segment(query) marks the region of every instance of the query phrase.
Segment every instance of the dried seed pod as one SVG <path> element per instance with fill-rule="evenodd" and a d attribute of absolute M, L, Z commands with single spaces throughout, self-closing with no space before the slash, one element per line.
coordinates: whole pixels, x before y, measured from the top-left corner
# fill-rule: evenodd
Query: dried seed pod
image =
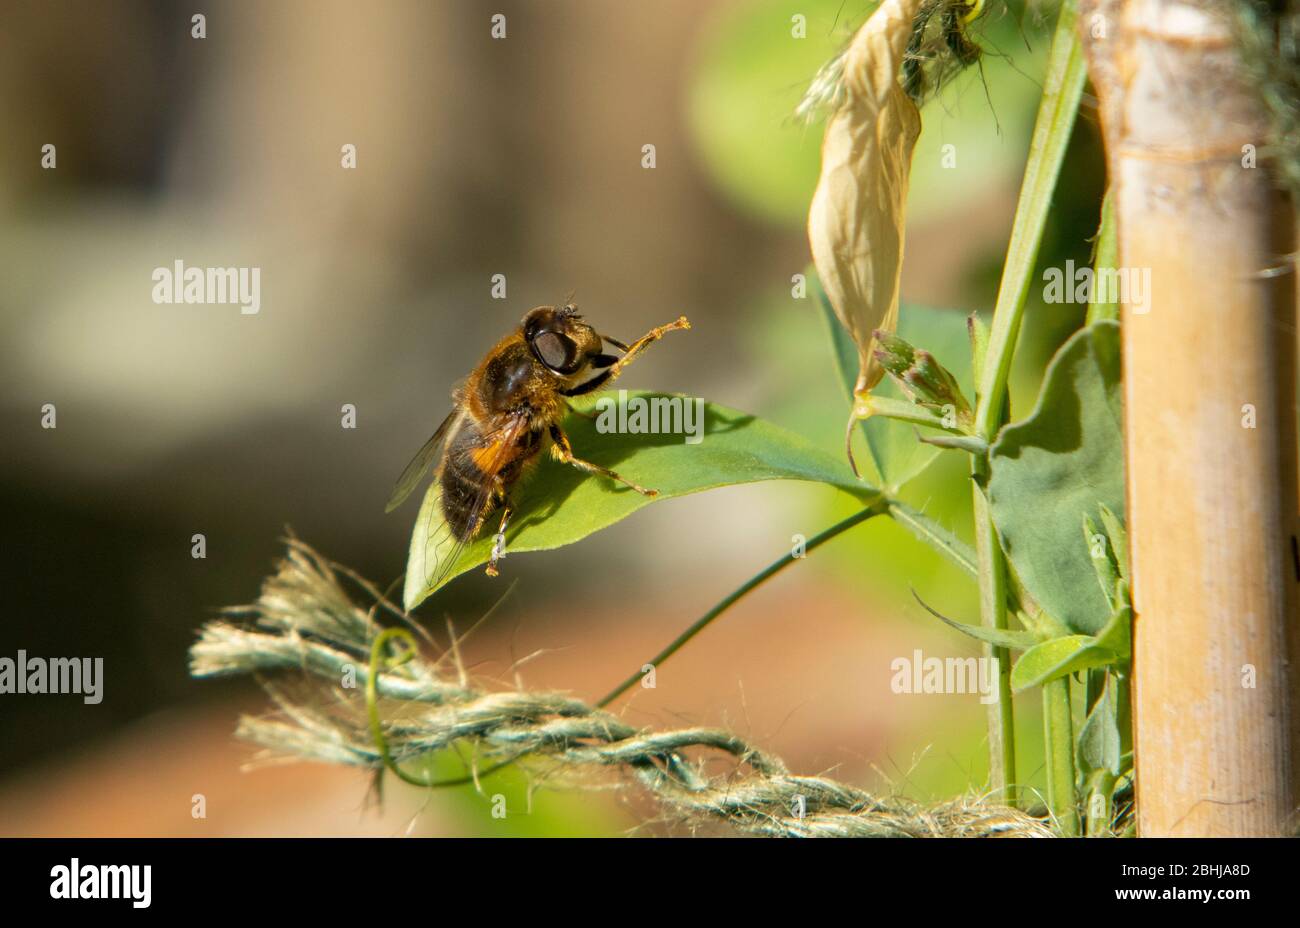
<path fill-rule="evenodd" d="M 873 330 L 893 331 L 897 324 L 899 280 L 903 250 L 904 215 L 912 153 L 921 128 L 918 110 L 899 84 L 898 75 L 921 0 L 885 0 L 854 37 L 843 57 L 843 91 L 824 133 L 821 176 L 811 204 L 808 227 L 812 255 L 826 295 L 858 347 L 860 367 L 854 393 L 863 398 L 885 372 L 873 355 Z"/>

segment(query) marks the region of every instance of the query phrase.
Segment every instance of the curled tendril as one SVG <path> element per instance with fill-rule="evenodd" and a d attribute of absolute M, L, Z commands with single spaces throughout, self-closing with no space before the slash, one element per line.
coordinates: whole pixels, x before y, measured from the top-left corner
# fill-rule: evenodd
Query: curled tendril
<path fill-rule="evenodd" d="M 385 767 L 402 781 L 415 786 L 432 787 L 439 784 L 432 780 L 416 777 L 402 770 L 392 758 L 384 733 L 377 702 L 377 681 L 380 673 L 397 668 L 408 661 L 415 655 L 417 646 L 413 635 L 405 628 L 389 628 L 377 635 L 371 646 L 366 689 L 366 706 L 372 738 Z M 407 645 L 405 653 L 389 657 L 384 654 L 384 649 L 391 640 L 402 638 Z"/>
<path fill-rule="evenodd" d="M 372 739 L 386 769 L 407 784 L 430 789 L 453 787 L 475 782 L 477 778 L 489 775 L 514 762 L 515 758 L 508 758 L 477 774 L 470 774 L 445 780 L 417 777 L 401 769 L 391 755 L 383 729 L 382 720 L 378 709 L 377 682 L 380 673 L 395 669 L 412 659 L 417 654 L 417 644 L 411 632 L 404 628 L 389 628 L 377 635 L 371 646 L 365 695 L 367 712 Z M 383 651 L 391 640 L 402 639 L 408 647 L 403 653 L 387 657 Z"/>

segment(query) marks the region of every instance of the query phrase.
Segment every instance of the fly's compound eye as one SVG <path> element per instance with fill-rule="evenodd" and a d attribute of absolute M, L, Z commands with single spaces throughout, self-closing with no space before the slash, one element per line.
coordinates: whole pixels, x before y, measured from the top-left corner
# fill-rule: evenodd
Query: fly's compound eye
<path fill-rule="evenodd" d="M 532 341 L 533 350 L 545 366 L 559 374 L 574 374 L 581 367 L 582 361 L 575 343 L 567 337 L 553 331 L 542 331 Z"/>

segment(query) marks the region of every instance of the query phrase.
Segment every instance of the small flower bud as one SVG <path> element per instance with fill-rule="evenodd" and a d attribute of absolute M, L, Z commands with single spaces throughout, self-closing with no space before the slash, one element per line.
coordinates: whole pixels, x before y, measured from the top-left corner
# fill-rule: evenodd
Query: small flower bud
<path fill-rule="evenodd" d="M 878 330 L 873 333 L 878 346 L 874 353 L 876 360 L 903 388 L 908 397 L 918 405 L 939 410 L 949 407 L 955 409 L 959 422 L 968 423 L 973 413 L 954 376 L 938 362 L 929 351 L 915 348 L 898 336 Z"/>

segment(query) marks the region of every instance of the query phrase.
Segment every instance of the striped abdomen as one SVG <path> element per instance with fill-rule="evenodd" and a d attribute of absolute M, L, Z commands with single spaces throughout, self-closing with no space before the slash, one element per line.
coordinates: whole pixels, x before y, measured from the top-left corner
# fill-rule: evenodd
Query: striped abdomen
<path fill-rule="evenodd" d="M 473 420 L 467 417 L 447 449 L 440 476 L 441 506 L 445 520 L 458 540 L 467 541 L 477 535 L 485 519 L 504 499 L 511 486 L 518 478 L 525 463 L 540 450 L 542 433 L 529 430 L 525 424 L 484 434 Z"/>

